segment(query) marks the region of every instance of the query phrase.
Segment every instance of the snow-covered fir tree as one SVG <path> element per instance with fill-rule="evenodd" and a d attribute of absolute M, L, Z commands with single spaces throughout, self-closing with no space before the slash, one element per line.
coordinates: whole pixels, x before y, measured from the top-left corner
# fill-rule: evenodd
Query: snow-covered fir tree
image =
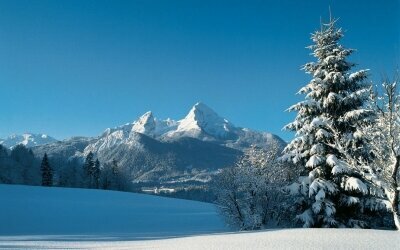
<path fill-rule="evenodd" d="M 353 64 L 346 59 L 355 50 L 344 48 L 339 42 L 343 35 L 342 29 L 336 27 L 336 20 L 331 20 L 326 24 L 321 24 L 321 29 L 312 34 L 311 38 L 314 44 L 309 46 L 316 61 L 305 64 L 303 68 L 312 78 L 308 84 L 299 90 L 299 94 L 305 94 L 305 100 L 290 107 L 288 111 L 296 111 L 297 115 L 294 121 L 284 128 L 296 132 L 295 137 L 287 146 L 284 151 L 284 159 L 303 166 L 308 175 L 301 178 L 299 183 L 291 185 L 291 191 L 300 194 L 300 201 L 304 211 L 296 217 L 304 223 L 303 227 L 368 227 L 369 218 L 365 214 L 366 209 L 375 210 L 377 202 L 369 187 L 370 183 L 365 177 L 366 166 L 370 159 L 370 150 L 366 138 L 362 136 L 362 127 L 374 121 L 374 112 L 366 108 L 366 104 L 369 97 L 370 87 L 366 84 L 367 70 L 362 70 L 352 73 Z"/>

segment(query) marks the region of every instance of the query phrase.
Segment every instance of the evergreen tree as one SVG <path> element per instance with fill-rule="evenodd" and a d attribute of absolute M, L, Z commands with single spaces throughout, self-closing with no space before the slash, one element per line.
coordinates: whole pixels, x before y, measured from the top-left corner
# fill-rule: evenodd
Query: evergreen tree
<path fill-rule="evenodd" d="M 10 157 L 15 163 L 15 167 L 14 171 L 18 172 L 22 180 L 22 184 L 33 185 L 40 184 L 40 177 L 39 162 L 37 162 L 33 153 L 31 149 L 26 148 L 23 144 L 19 144 L 14 147 L 11 152 Z"/>
<path fill-rule="evenodd" d="M 4 146 L 0 144 L 0 159 L 5 158 L 7 158 L 8 157 L 8 153 L 6 148 Z"/>
<path fill-rule="evenodd" d="M 113 159 L 111 164 L 111 168 L 112 178 L 111 177 L 112 183 L 112 189 L 119 190 L 121 190 L 121 184 L 119 178 L 120 176 L 118 162 L 114 159 Z"/>
<path fill-rule="evenodd" d="M 50 165 L 48 159 L 47 154 L 45 153 L 41 163 L 42 181 L 42 186 L 52 186 L 53 184 L 53 170 Z"/>
<path fill-rule="evenodd" d="M 129 175 L 129 171 L 126 171 L 128 170 L 119 166 L 118 167 L 118 163 L 114 158 L 112 161 L 104 164 L 103 167 L 100 172 L 101 176 L 100 180 L 101 184 L 101 188 L 106 189 L 123 191 L 127 191 L 131 190 L 131 181 Z"/>
<path fill-rule="evenodd" d="M 111 190 L 119 190 L 118 183 L 118 177 L 119 173 L 117 161 L 114 158 L 111 162 L 104 164 L 103 169 L 100 173 L 101 173 L 101 187 L 102 189 Z"/>
<path fill-rule="evenodd" d="M 83 167 L 84 169 L 84 178 L 85 186 L 89 188 L 92 187 L 93 180 L 93 176 L 94 162 L 94 156 L 92 152 L 90 151 L 86 157 L 85 162 Z"/>
<path fill-rule="evenodd" d="M 312 76 L 312 80 L 298 92 L 306 95 L 305 100 L 290 107 L 288 111 L 296 111 L 297 115 L 294 122 L 288 124 L 285 128 L 296 132 L 296 138 L 289 143 L 285 149 L 285 159 L 304 166 L 308 175 L 300 179 L 301 183 L 297 186 L 299 194 L 304 196 L 300 199 L 305 211 L 297 217 L 304 223 L 304 227 L 366 227 L 368 219 L 364 215 L 363 210 L 368 208 L 372 210 L 377 201 L 373 198 L 369 188 L 370 183 L 366 180 L 364 167 L 370 160 L 370 152 L 366 139 L 362 134 L 362 129 L 365 124 L 371 123 L 374 119 L 374 112 L 364 107 L 369 97 L 370 88 L 365 82 L 367 75 L 367 70 L 361 70 L 354 73 L 349 72 L 355 64 L 347 62 L 347 58 L 354 50 L 345 48 L 338 42 L 343 36 L 343 31 L 335 26 L 336 20 L 330 20 L 329 24 L 322 24 L 320 30 L 312 34 L 311 38 L 314 44 L 309 47 L 317 61 L 306 64 L 302 69 Z"/>
<path fill-rule="evenodd" d="M 100 163 L 98 159 L 96 159 L 93 170 L 93 182 L 94 188 L 98 189 L 99 187 L 100 177 L 101 171 L 100 167 Z"/>
<path fill-rule="evenodd" d="M 13 177 L 12 179 L 11 172 L 12 172 L 16 171 L 15 170 L 14 168 L 13 170 L 10 163 L 11 161 L 6 148 L 0 144 L 0 183 L 12 183 L 16 181 Z"/>

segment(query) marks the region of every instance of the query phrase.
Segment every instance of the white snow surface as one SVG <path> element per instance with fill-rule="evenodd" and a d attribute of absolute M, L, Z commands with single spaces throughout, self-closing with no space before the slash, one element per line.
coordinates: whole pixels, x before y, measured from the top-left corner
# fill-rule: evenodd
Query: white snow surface
<path fill-rule="evenodd" d="M 15 249 L 186 249 L 318 249 L 397 249 L 400 244 L 400 235 L 398 231 L 342 229 L 281 229 L 252 232 L 229 232 L 217 215 L 212 204 L 146 195 L 109 191 L 62 188 L 51 188 L 9 185 L 0 185 L 1 208 L 0 219 L 0 248 Z"/>
<path fill-rule="evenodd" d="M 271 230 L 252 232 L 224 233 L 184 237 L 174 237 L 162 239 L 148 237 L 139 240 L 125 235 L 116 237 L 102 236 L 89 237 L 89 236 L 78 237 L 74 236 L 44 236 L 40 235 L 34 236 L 0 237 L 0 248 L 25 249 L 142 249 L 191 250 L 204 249 L 208 250 L 219 249 L 239 250 L 248 249 L 291 249 L 295 250 L 302 249 L 308 250 L 313 249 L 372 249 L 389 250 L 398 249 L 400 242 L 400 233 L 396 231 L 370 230 L 353 229 L 284 229 L 280 230 Z"/>

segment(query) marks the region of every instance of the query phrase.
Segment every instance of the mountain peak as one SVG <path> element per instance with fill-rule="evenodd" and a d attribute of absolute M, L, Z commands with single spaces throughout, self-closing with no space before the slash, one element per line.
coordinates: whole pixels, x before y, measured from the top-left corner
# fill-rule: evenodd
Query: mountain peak
<path fill-rule="evenodd" d="M 205 104 L 201 102 L 197 102 L 192 108 L 193 109 L 202 110 L 206 110 L 214 112 L 210 107 Z"/>
<path fill-rule="evenodd" d="M 148 111 L 139 118 L 134 124 L 132 128 L 132 131 L 145 134 L 152 134 L 154 131 L 156 126 L 155 119 L 151 111 Z"/>
<path fill-rule="evenodd" d="M 215 111 L 205 104 L 201 102 L 197 102 L 191 109 L 185 119 L 189 117 L 195 117 L 198 119 L 208 118 L 213 117 L 218 117 L 220 118 L 218 114 Z"/>
<path fill-rule="evenodd" d="M 234 127 L 229 121 L 221 117 L 213 110 L 203 103 L 197 102 L 191 109 L 184 119 L 181 120 L 178 127 L 176 131 L 177 133 L 193 137 L 213 137 L 219 139 L 225 138 L 229 137 Z"/>
<path fill-rule="evenodd" d="M 203 122 L 206 120 L 212 119 L 213 120 L 217 119 L 218 120 L 224 120 L 224 119 L 220 117 L 217 113 L 205 104 L 200 102 L 198 102 L 193 106 L 187 115 L 182 121 L 185 120 L 194 120 L 198 122 Z"/>
<path fill-rule="evenodd" d="M 143 114 L 140 118 L 141 119 L 148 119 L 152 117 L 153 117 L 153 115 L 152 111 L 147 111 L 147 112 Z"/>

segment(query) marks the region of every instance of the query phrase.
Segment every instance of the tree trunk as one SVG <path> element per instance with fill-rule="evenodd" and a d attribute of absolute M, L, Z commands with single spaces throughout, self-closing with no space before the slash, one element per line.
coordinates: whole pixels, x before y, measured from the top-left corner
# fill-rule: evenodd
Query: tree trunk
<path fill-rule="evenodd" d="M 392 202 L 392 206 L 394 219 L 397 230 L 400 230 L 400 220 L 399 203 L 399 192 L 400 191 L 396 190 L 394 196 L 394 198 Z"/>
<path fill-rule="evenodd" d="M 394 220 L 397 230 L 400 230 L 400 215 L 399 206 L 400 194 L 399 185 L 397 177 L 399 169 L 400 161 L 400 155 L 396 156 L 396 161 L 393 170 L 391 178 L 392 178 L 392 187 L 394 191 L 393 200 L 392 198 L 391 203 L 394 219 Z"/>

